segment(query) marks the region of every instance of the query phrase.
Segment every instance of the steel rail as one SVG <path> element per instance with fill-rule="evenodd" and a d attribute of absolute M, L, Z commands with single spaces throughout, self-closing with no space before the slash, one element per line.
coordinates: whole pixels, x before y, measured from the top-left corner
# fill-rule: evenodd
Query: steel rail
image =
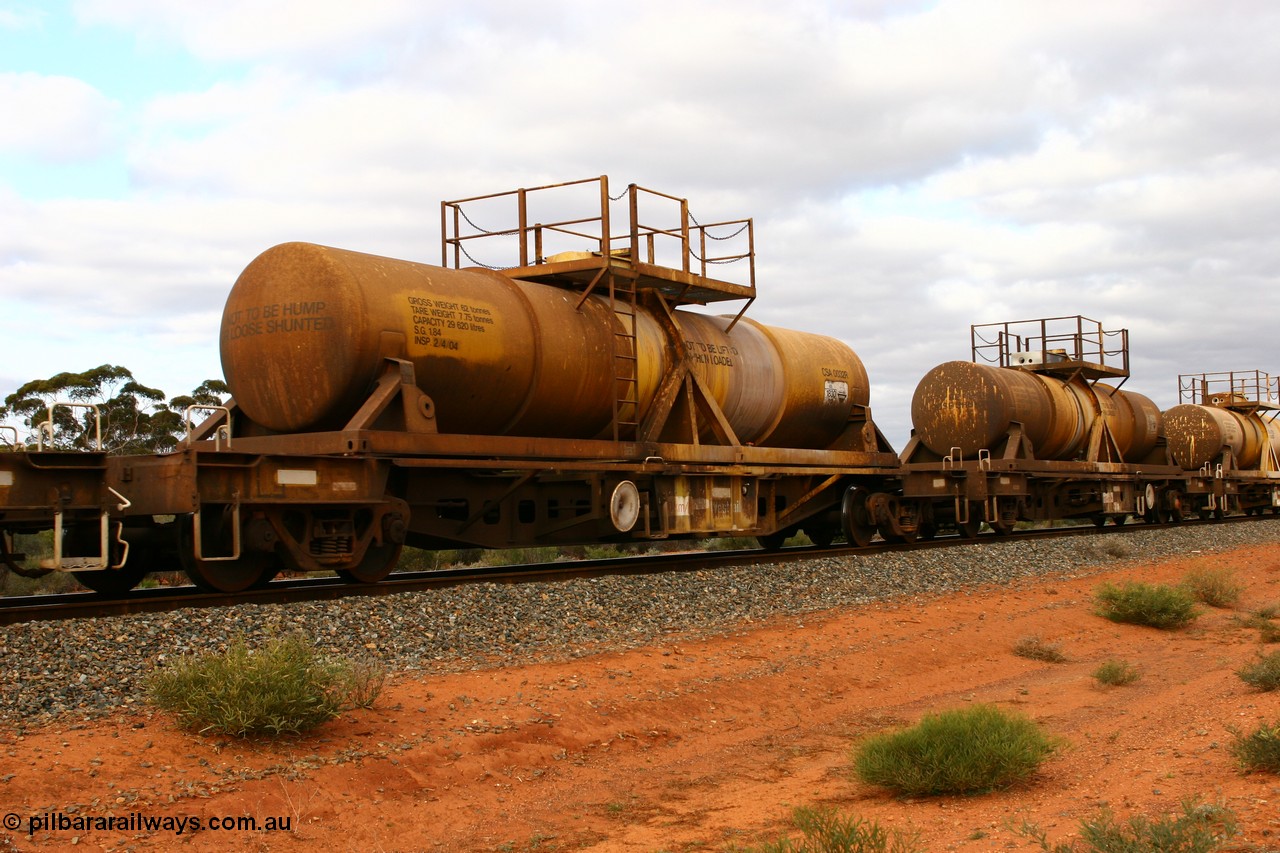
<path fill-rule="evenodd" d="M 861 555 L 973 545 L 985 546 L 1065 537 L 1158 530 L 1208 524 L 1215 525 L 1253 521 L 1253 517 L 1233 516 L 1222 519 L 1196 520 L 1164 524 L 1140 523 L 1099 527 L 1087 525 L 1026 530 L 1003 536 L 988 532 L 972 539 L 949 535 L 905 544 L 878 542 L 867 547 L 835 546 L 792 546 L 776 550 L 696 551 L 594 560 L 398 572 L 375 584 L 353 584 L 336 577 L 279 579 L 263 587 L 233 594 L 201 591 L 193 586 L 135 589 L 122 598 L 107 598 L 92 592 L 0 597 L 0 626 L 29 622 L 104 617 L 192 608 L 223 607 L 244 604 L 283 604 L 307 601 L 335 600 L 350 596 L 381 596 L 431 590 L 481 582 L 500 583 L 551 582 L 572 579 L 694 571 L 759 563 L 797 562 L 816 558 Z"/>

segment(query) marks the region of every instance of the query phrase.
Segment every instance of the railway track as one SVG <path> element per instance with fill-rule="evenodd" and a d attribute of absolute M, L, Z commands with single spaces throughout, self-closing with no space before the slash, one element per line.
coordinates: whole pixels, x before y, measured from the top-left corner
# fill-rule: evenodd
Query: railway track
<path fill-rule="evenodd" d="M 981 545 L 999 546 L 1011 542 L 1156 530 L 1188 525 L 1244 523 L 1253 519 L 1239 516 L 1222 519 L 1186 521 L 1182 525 L 1149 523 L 1104 527 L 1076 526 L 1022 531 L 1005 537 L 986 532 L 971 540 L 950 535 L 908 544 L 876 543 L 869 547 L 831 546 L 794 546 L 776 550 L 698 551 L 596 560 L 396 572 L 380 583 L 352 584 L 336 577 L 279 579 L 262 588 L 234 594 L 203 592 L 192 586 L 135 589 L 125 597 L 107 598 L 92 592 L 0 597 L 0 625 L 169 611 L 185 608 L 225 607 L 243 604 L 279 604 L 425 591 L 478 582 L 503 583 L 543 582 L 579 578 L 695 571 L 756 562 L 792 562 L 828 557 Z"/>

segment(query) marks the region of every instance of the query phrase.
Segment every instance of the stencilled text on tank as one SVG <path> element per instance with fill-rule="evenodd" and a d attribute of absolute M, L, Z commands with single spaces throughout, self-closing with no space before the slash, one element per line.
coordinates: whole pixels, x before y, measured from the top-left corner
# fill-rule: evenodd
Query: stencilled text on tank
<path fill-rule="evenodd" d="M 335 328 L 335 318 L 324 314 L 326 304 L 323 300 L 275 303 L 236 310 L 224 317 L 224 325 L 228 339 L 233 340 L 257 335 L 284 332 L 318 332 Z"/>
<path fill-rule="evenodd" d="M 411 296 L 407 300 L 412 314 L 414 345 L 436 349 L 455 350 L 459 348 L 459 334 L 482 334 L 495 323 L 490 308 L 451 300 Z"/>
<path fill-rule="evenodd" d="M 707 364 L 719 366 L 734 367 L 739 353 L 738 349 L 732 345 L 722 344 L 708 344 L 703 342 L 685 339 L 685 342 L 690 359 L 696 364 Z"/>
<path fill-rule="evenodd" d="M 824 378 L 824 402 L 830 404 L 845 404 L 849 397 L 848 371 L 844 369 L 823 367 L 821 371 Z"/>

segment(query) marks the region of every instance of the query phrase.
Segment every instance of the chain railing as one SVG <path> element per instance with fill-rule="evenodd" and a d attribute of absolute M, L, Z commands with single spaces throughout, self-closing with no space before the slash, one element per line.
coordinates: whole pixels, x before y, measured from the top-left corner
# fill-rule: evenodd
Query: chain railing
<path fill-rule="evenodd" d="M 743 265 L 730 271 L 741 285 L 755 287 L 754 236 L 751 218 L 702 223 L 691 213 L 687 200 L 632 184 L 616 195 L 611 195 L 607 176 L 600 177 L 441 202 L 442 266 L 459 268 L 466 264 L 490 269 L 522 268 L 567 259 L 575 252 L 654 265 L 708 278 L 708 267 L 715 267 L 718 279 L 722 268 Z M 613 209 L 625 201 L 625 211 Z"/>
<path fill-rule="evenodd" d="M 971 326 L 971 352 L 973 361 L 995 364 L 1002 367 L 1052 366 L 1056 363 L 1081 363 L 1093 365 L 1127 375 L 1129 371 L 1128 330 L 1104 330 L 1101 323 L 1078 315 L 1070 316 L 979 325 Z"/>
<path fill-rule="evenodd" d="M 1270 408 L 1280 405 L 1280 377 L 1259 370 L 1218 372 L 1195 374 L 1183 374 L 1179 376 L 1179 402 L 1189 404 L 1220 405 L 1260 405 Z"/>

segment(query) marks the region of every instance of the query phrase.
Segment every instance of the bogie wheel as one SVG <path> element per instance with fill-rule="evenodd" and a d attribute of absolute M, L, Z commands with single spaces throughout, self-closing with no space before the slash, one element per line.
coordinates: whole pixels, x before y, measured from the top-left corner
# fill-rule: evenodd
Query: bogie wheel
<path fill-rule="evenodd" d="M 963 539 L 973 539 L 977 537 L 982 525 L 980 509 L 977 505 L 969 504 L 967 519 L 962 522 L 957 520 L 956 525 L 957 536 Z"/>
<path fill-rule="evenodd" d="M 843 531 L 849 544 L 859 547 L 868 547 L 877 531 L 876 525 L 871 519 L 867 510 L 867 501 L 870 495 L 867 489 L 857 486 L 851 486 L 845 493 L 842 500 L 841 517 Z"/>
<path fill-rule="evenodd" d="M 232 551 L 232 515 L 229 511 L 221 513 L 201 513 L 203 558 L 196 558 L 194 536 L 195 515 L 182 518 L 178 531 L 180 562 L 185 573 L 196 586 L 204 591 L 230 593 L 239 592 L 265 584 L 275 577 L 281 567 L 278 558 L 272 553 L 243 549 L 236 559 L 215 559 Z"/>
<path fill-rule="evenodd" d="M 145 565 L 134 565 L 131 560 L 119 569 L 86 570 L 72 572 L 78 583 L 97 593 L 106 596 L 120 596 L 135 588 L 150 571 Z"/>
<path fill-rule="evenodd" d="M 796 532 L 792 529 L 788 528 L 773 533 L 755 537 L 758 543 L 764 550 L 775 551 L 781 549 L 785 543 Z"/>
<path fill-rule="evenodd" d="M 38 579 L 50 574 L 52 570 L 39 568 L 29 568 L 21 564 L 19 559 L 20 555 L 15 552 L 10 533 L 0 531 L 0 560 L 9 570 L 18 575 L 30 579 Z"/>
<path fill-rule="evenodd" d="M 348 583 L 376 583 L 386 578 L 396 566 L 403 547 L 402 543 L 394 543 L 389 540 L 380 545 L 370 544 L 360 562 L 352 566 L 335 569 L 336 574 Z"/>
<path fill-rule="evenodd" d="M 817 527 L 813 529 L 803 529 L 805 534 L 815 546 L 822 547 L 827 547 L 831 545 L 835 538 L 835 531 L 828 527 Z"/>
<path fill-rule="evenodd" d="M 997 520 L 990 525 L 993 532 L 998 536 L 1008 536 L 1012 534 L 1014 527 L 1014 523 Z"/>
<path fill-rule="evenodd" d="M 894 531 L 891 525 L 883 525 L 879 530 L 881 537 L 887 542 L 895 544 L 909 544 L 914 542 L 917 537 L 917 530 L 913 528 L 899 532 Z"/>
<path fill-rule="evenodd" d="M 121 596 L 133 589 L 152 571 L 164 570 L 160 565 L 164 557 L 157 538 L 141 531 L 125 530 L 124 537 L 129 544 L 127 553 L 116 540 L 115 528 L 113 524 L 108 560 L 113 566 L 125 558 L 125 565 L 119 568 L 75 571 L 71 573 L 81 585 L 104 596 Z M 78 529 L 69 536 L 67 544 L 77 553 L 91 553 L 100 550 L 99 530 Z"/>

